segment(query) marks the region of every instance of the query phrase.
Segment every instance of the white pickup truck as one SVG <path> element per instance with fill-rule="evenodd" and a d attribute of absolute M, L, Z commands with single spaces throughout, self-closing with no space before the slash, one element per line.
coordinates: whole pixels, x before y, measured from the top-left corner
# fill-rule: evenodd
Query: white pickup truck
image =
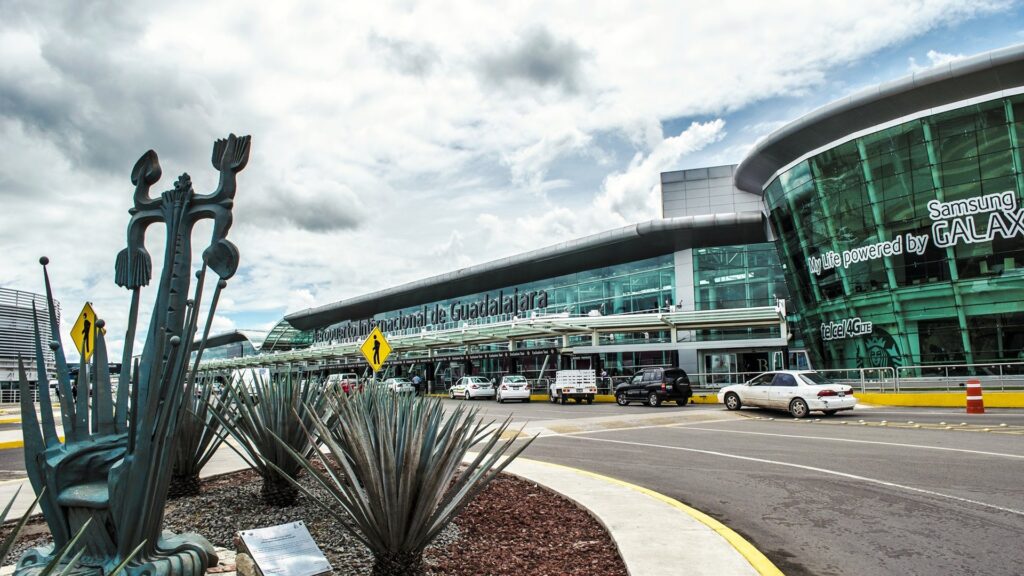
<path fill-rule="evenodd" d="M 551 403 L 559 403 L 566 404 L 570 398 L 579 403 L 585 402 L 592 404 L 597 392 L 595 371 L 591 370 L 558 370 L 554 382 L 549 385 L 549 399 Z"/>

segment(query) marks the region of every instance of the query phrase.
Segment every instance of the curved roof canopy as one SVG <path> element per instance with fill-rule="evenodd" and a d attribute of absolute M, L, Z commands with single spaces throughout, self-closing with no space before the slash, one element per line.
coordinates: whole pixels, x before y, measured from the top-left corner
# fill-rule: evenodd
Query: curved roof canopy
<path fill-rule="evenodd" d="M 871 87 L 817 109 L 774 132 L 758 143 L 740 164 L 735 173 L 735 186 L 748 192 L 759 194 L 777 171 L 806 154 L 853 133 L 928 109 L 1024 85 L 1024 45 L 1016 45 L 934 67 L 894 81 Z"/>
<path fill-rule="evenodd" d="M 669 253 L 686 248 L 750 243 L 766 241 L 766 234 L 761 211 L 659 219 L 631 225 L 505 258 L 439 275 L 334 303 L 289 314 L 284 319 L 294 327 L 303 330 L 326 326 L 345 320 L 367 318 L 377 313 L 500 288 L 581 271 Z"/>

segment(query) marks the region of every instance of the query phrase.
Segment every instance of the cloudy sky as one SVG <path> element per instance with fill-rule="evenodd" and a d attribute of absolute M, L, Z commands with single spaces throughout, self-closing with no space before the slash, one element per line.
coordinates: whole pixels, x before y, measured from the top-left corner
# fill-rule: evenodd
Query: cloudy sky
<path fill-rule="evenodd" d="M 240 178 L 231 239 L 241 248 L 242 267 L 226 291 L 214 329 L 270 328 L 284 314 L 658 216 L 657 188 L 661 171 L 739 162 L 755 141 L 792 119 L 852 91 L 967 55 L 1024 42 L 1024 11 L 1018 2 L 929 0 L 650 2 L 244 2 L 172 1 L 124 10 L 122 2 L 0 1 L 0 286 L 41 292 L 39 256 L 47 254 L 66 325 L 88 299 L 110 326 L 110 345 L 121 350 L 129 294 L 113 284 L 113 258 L 124 245 L 131 195 L 130 170 L 140 155 L 151 147 L 159 153 L 164 175 L 153 191 L 169 189 L 178 173 L 189 172 L 198 192 L 212 192 L 217 178 L 209 160 L 213 140 L 231 133 L 253 135 L 251 160 Z M 147 244 L 158 268 L 164 231 L 152 228 Z M 195 237 L 200 251 L 210 228 L 200 226 Z"/>

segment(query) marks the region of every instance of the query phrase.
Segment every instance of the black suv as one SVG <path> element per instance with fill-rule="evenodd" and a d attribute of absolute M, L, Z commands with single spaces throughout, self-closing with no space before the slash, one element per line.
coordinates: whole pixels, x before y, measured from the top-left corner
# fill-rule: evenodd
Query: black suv
<path fill-rule="evenodd" d="M 639 371 L 627 382 L 619 384 L 615 390 L 616 402 L 621 406 L 625 406 L 632 402 L 642 402 L 655 408 L 665 401 L 674 401 L 680 406 L 687 404 L 692 395 L 689 379 L 685 371 L 678 368 L 646 368 Z"/>

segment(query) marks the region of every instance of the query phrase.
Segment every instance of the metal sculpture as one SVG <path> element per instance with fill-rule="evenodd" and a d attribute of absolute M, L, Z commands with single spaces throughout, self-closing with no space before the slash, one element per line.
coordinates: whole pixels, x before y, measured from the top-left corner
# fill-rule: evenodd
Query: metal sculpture
<path fill-rule="evenodd" d="M 220 176 L 218 188 L 210 195 L 195 194 L 188 173 L 179 177 L 172 188 L 153 199 L 149 188 L 162 177 L 157 154 L 150 149 L 138 160 L 131 175 L 135 190 L 128 231 L 128 246 L 116 256 L 115 283 L 133 292 L 117 393 L 113 399 L 102 320 L 96 321 L 92 370 L 82 360 L 77 383 L 77 398 L 73 398 L 71 381 L 59 333 L 45 257 L 39 260 L 43 265 L 58 383 L 64 442 L 58 437 L 48 385 L 39 386 L 41 412 L 37 420 L 23 365 L 20 369 L 21 404 L 27 473 L 37 495 L 46 488 L 40 503 L 55 544 L 28 550 L 17 563 L 16 576 L 40 573 L 53 554 L 85 525 L 84 550 L 77 573 L 104 574 L 131 556 L 127 572 L 135 576 L 199 576 L 218 562 L 212 545 L 195 533 L 177 536 L 161 530 L 170 474 L 175 432 L 193 392 L 194 378 L 221 292 L 238 268 L 239 250 L 225 238 L 231 225 L 237 174 L 247 165 L 251 137 L 231 135 L 214 143 L 212 161 Z M 160 221 L 167 227 L 164 264 L 143 353 L 131 368 L 141 288 L 150 283 L 152 263 L 144 244 L 146 227 Z M 201 219 L 213 219 L 213 238 L 203 254 L 193 295 L 190 299 L 192 227 Z M 204 284 L 208 270 L 219 276 L 195 359 L 189 364 L 198 327 Z M 36 360 L 39 374 L 46 374 L 37 322 L 36 331 Z"/>

